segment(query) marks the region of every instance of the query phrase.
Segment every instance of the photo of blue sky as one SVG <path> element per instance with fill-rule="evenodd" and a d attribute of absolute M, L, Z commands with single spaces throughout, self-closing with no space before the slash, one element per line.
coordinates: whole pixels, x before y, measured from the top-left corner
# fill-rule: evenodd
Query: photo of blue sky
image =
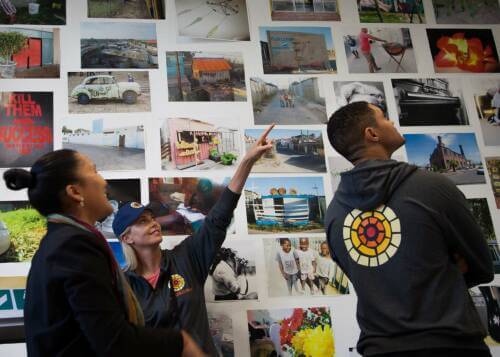
<path fill-rule="evenodd" d="M 259 27 L 260 40 L 267 43 L 268 42 L 267 31 L 279 31 L 298 32 L 302 32 L 312 34 L 320 34 L 324 36 L 326 43 L 328 49 L 333 49 L 333 41 L 330 27 L 297 27 L 293 26 L 287 27 L 283 27 Z"/>
<path fill-rule="evenodd" d="M 310 135 L 314 134 L 315 137 L 319 137 L 321 135 L 321 131 L 317 130 L 300 130 L 278 129 L 274 129 L 268 134 L 268 138 L 272 140 L 277 139 L 283 139 L 290 138 L 294 136 L 303 135 Z M 261 136 L 265 129 L 245 129 L 245 135 L 258 139 Z"/>
<path fill-rule="evenodd" d="M 284 187 L 288 191 L 292 188 L 296 189 L 299 194 L 308 194 L 321 196 L 325 196 L 322 177 L 249 177 L 246 183 L 245 189 L 264 195 L 270 194 L 270 189 Z"/>
<path fill-rule="evenodd" d="M 406 143 L 405 147 L 407 152 L 408 162 L 416 165 L 420 167 L 424 167 L 429 165 L 429 160 L 430 156 L 436 147 L 438 142 L 438 135 L 440 135 L 445 146 L 456 152 L 460 153 L 459 145 L 462 145 L 466 158 L 477 164 L 481 163 L 481 158 L 475 135 L 472 133 L 454 133 L 452 134 L 405 134 Z"/>

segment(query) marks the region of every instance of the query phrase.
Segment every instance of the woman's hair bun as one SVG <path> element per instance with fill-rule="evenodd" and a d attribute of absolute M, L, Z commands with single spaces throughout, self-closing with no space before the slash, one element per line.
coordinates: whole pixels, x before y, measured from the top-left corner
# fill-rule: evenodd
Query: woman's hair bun
<path fill-rule="evenodd" d="M 24 169 L 10 169 L 5 171 L 3 177 L 5 181 L 8 188 L 12 190 L 20 190 L 26 188 L 33 188 L 35 184 L 35 178 L 32 173 Z"/>

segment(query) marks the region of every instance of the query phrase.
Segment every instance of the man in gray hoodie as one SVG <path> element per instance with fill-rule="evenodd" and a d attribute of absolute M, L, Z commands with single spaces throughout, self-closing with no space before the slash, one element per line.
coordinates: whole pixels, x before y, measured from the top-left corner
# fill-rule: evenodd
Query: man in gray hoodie
<path fill-rule="evenodd" d="M 325 226 L 332 257 L 346 273 L 354 286 L 358 298 L 357 318 L 361 331 L 357 349 L 364 356 L 414 357 L 419 356 L 491 356 L 483 340 L 486 334 L 468 292 L 469 287 L 491 281 L 494 275 L 492 261 L 486 241 L 468 206 L 466 199 L 453 183 L 442 175 L 421 170 L 414 166 L 389 159 L 393 153 L 404 144 L 404 139 L 379 108 L 365 102 L 356 102 L 341 108 L 332 115 L 328 124 L 328 137 L 334 149 L 356 166 L 341 175 L 341 181 L 327 212 Z"/>

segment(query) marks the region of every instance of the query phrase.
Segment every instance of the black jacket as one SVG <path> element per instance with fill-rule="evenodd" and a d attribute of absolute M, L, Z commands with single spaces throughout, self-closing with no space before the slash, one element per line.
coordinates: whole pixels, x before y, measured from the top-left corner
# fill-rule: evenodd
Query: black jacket
<path fill-rule="evenodd" d="M 339 187 L 328 209 L 325 223 L 332 257 L 348 275 L 358 295 L 357 317 L 361 330 L 358 351 L 364 355 L 370 355 L 433 348 L 486 349 L 483 340 L 485 333 L 468 291 L 468 287 L 493 280 L 493 266 L 487 243 L 469 208 L 464 196 L 451 181 L 439 174 L 422 171 L 411 165 L 391 160 L 374 160 L 361 163 L 352 170 L 342 174 Z M 453 258 L 454 253 L 460 254 L 467 262 L 470 271 L 462 275 Z"/>
<path fill-rule="evenodd" d="M 211 356 L 218 356 L 210 333 L 204 293 L 204 287 L 208 274 L 209 269 L 214 259 L 215 254 L 221 246 L 224 240 L 240 195 L 234 193 L 226 188 L 217 202 L 208 214 L 199 230 L 192 236 L 188 237 L 172 250 L 163 250 L 159 278 L 155 289 L 141 276 L 132 271 L 126 271 L 130 284 L 143 308 L 146 325 L 154 327 L 173 327 L 185 329 L 201 347 Z M 171 288 L 174 284 L 175 298 Z"/>
<path fill-rule="evenodd" d="M 144 356 L 180 356 L 182 351 L 182 337 L 179 332 L 173 330 L 141 328 L 131 325 L 126 319 L 124 307 L 113 284 L 111 258 L 105 241 L 92 233 L 68 224 L 48 222 L 48 231 L 33 259 L 28 277 L 24 311 L 24 319 L 28 357 L 74 357 L 103 356 L 107 357 Z"/>

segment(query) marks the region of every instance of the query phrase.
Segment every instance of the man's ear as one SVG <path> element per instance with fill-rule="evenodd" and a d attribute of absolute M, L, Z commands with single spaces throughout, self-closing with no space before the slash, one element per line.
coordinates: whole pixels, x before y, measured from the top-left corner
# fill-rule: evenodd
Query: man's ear
<path fill-rule="evenodd" d="M 376 128 L 372 127 L 366 127 L 364 133 L 365 141 L 372 143 L 376 143 L 380 141 L 380 137 Z"/>
<path fill-rule="evenodd" d="M 80 187 L 76 184 L 66 185 L 65 192 L 67 196 L 68 196 L 71 201 L 78 203 L 82 202 L 84 199 Z"/>

